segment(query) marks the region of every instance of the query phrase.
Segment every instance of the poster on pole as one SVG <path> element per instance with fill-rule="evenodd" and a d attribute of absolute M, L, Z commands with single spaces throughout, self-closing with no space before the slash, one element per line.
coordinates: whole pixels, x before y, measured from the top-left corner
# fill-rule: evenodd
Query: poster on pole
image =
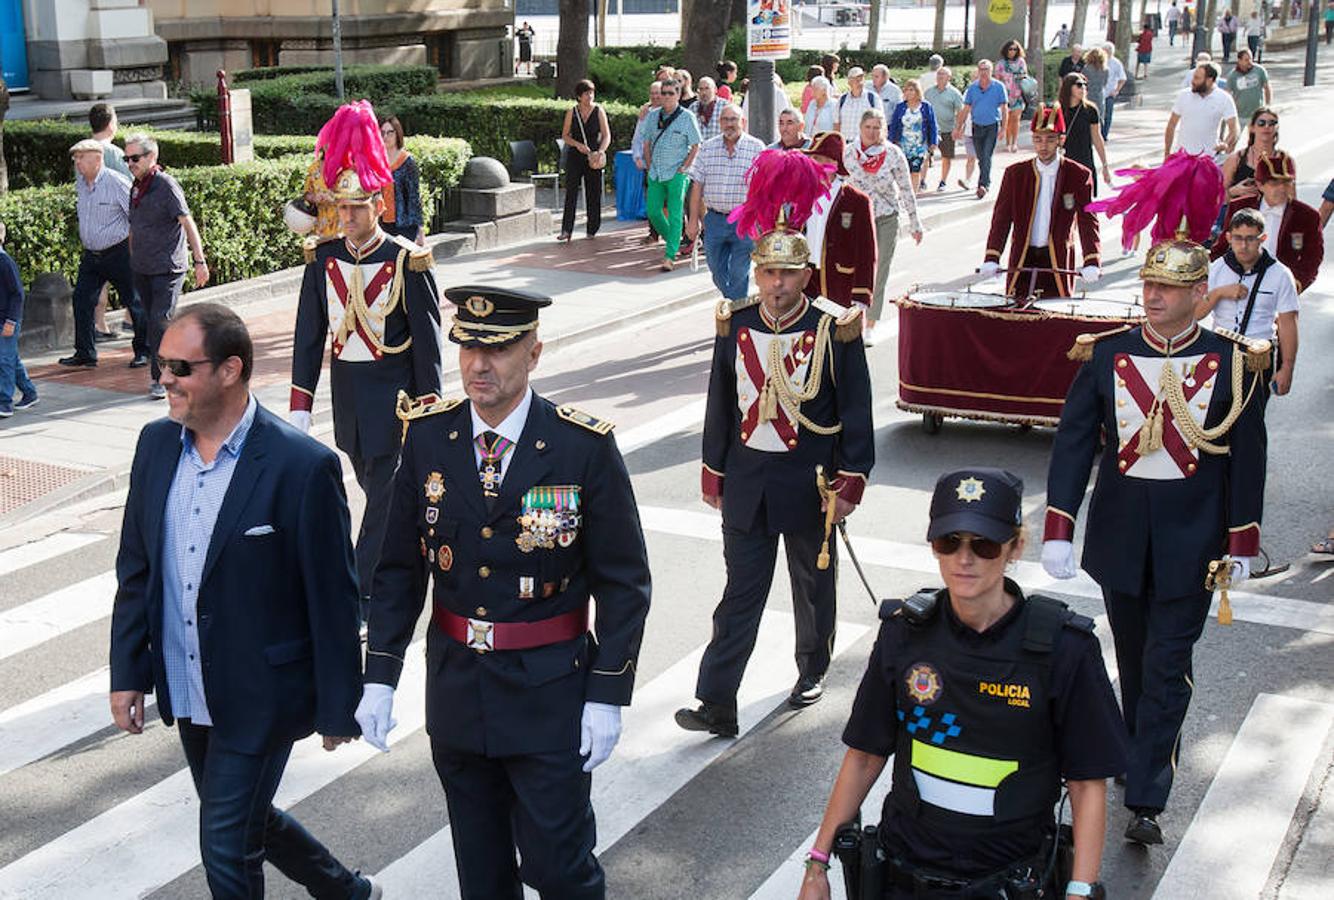
<path fill-rule="evenodd" d="M 752 60 L 784 60 L 791 56 L 792 13 L 790 0 L 747 0 L 747 36 L 748 48 L 747 59 Z"/>

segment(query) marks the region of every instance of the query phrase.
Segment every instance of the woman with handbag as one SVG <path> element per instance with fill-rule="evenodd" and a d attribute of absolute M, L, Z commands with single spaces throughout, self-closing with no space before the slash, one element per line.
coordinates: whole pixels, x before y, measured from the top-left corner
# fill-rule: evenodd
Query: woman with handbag
<path fill-rule="evenodd" d="M 611 138 L 609 124 L 604 108 L 595 103 L 595 86 L 586 78 L 575 85 L 577 104 L 566 113 L 561 136 L 565 146 L 566 193 L 562 226 L 558 239 L 566 243 L 571 239 L 575 218 L 579 187 L 582 182 L 585 196 L 587 236 L 592 239 L 600 228 L 604 170 Z"/>

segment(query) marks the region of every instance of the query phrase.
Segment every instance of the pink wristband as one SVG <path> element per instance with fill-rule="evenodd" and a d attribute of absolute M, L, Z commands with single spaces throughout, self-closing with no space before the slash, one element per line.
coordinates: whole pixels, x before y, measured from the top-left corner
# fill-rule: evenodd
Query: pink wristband
<path fill-rule="evenodd" d="M 823 852 L 813 847 L 808 853 L 808 857 L 824 864 L 828 864 L 830 860 L 830 856 L 828 852 Z"/>

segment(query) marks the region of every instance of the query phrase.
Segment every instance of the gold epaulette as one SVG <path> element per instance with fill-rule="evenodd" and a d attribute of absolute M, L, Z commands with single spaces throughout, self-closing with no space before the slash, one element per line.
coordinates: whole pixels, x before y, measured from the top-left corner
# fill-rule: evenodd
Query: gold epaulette
<path fill-rule="evenodd" d="M 1077 336 L 1074 343 L 1067 352 L 1067 358 L 1073 361 L 1086 362 L 1092 359 L 1095 344 L 1100 340 L 1107 337 L 1123 333 L 1136 326 L 1132 324 L 1127 324 L 1120 327 L 1103 332 L 1095 333 L 1082 333 Z"/>
<path fill-rule="evenodd" d="M 400 248 L 408 252 L 407 264 L 409 271 L 416 272 L 431 271 L 435 265 L 431 248 L 422 247 L 400 235 L 394 235 L 393 240 Z"/>
<path fill-rule="evenodd" d="M 836 341 L 846 343 L 861 339 L 863 328 L 862 324 L 863 312 L 861 307 L 854 307 L 835 321 L 834 336 Z"/>
<path fill-rule="evenodd" d="M 727 336 L 730 332 L 730 317 L 736 312 L 759 303 L 760 299 L 758 294 L 749 297 L 731 301 L 727 300 L 720 301 L 715 310 L 715 318 L 716 332 L 718 336 Z"/>
<path fill-rule="evenodd" d="M 437 394 L 431 393 L 415 398 L 410 397 L 405 391 L 400 390 L 397 395 L 396 410 L 397 417 L 404 423 L 404 435 L 411 420 L 449 411 L 457 407 L 463 402 L 462 398 L 440 398 Z"/>
<path fill-rule="evenodd" d="M 1270 366 L 1272 345 L 1271 340 L 1250 338 L 1236 331 L 1221 329 L 1215 329 L 1216 334 L 1240 346 L 1245 351 L 1245 361 L 1247 370 L 1254 373 L 1263 372 Z"/>
<path fill-rule="evenodd" d="M 615 428 L 614 423 L 607 420 L 600 419 L 566 404 L 556 406 L 556 413 L 559 418 L 565 421 L 581 427 L 600 435 L 607 435 Z"/>
<path fill-rule="evenodd" d="M 304 262 L 307 264 L 313 263 L 316 259 L 316 254 L 317 242 L 312 238 L 307 238 L 302 241 L 302 254 Z"/>

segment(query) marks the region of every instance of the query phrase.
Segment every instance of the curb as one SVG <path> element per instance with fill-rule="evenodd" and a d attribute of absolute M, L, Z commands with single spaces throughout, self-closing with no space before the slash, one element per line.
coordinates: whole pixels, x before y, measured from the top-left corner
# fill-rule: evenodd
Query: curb
<path fill-rule="evenodd" d="M 120 467 L 90 473 L 82 478 L 18 508 L 0 515 L 0 530 L 19 525 L 63 507 L 92 499 L 96 497 L 111 493 L 128 486 L 131 465 L 127 463 Z"/>

